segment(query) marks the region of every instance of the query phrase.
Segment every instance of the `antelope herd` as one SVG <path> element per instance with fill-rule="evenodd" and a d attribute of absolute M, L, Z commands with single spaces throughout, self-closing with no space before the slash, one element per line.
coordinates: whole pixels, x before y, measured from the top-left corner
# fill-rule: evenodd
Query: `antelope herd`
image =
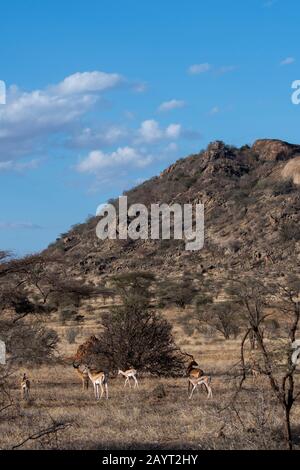
<path fill-rule="evenodd" d="M 73 366 L 76 370 L 82 381 L 82 386 L 83 390 L 88 389 L 88 378 L 93 383 L 95 396 L 96 400 L 101 399 L 105 391 L 106 398 L 108 398 L 108 373 L 101 370 L 94 370 L 85 365 L 77 365 L 73 362 Z M 210 376 L 204 375 L 203 371 L 195 360 L 193 356 L 185 354 L 192 358 L 186 369 L 186 375 L 188 379 L 188 393 L 189 399 L 191 399 L 196 388 L 203 385 L 206 389 L 208 398 L 212 398 L 211 380 Z M 130 379 L 133 379 L 135 389 L 139 386 L 137 378 L 137 369 L 131 368 L 124 371 L 120 369 L 118 371 L 118 375 L 122 375 L 125 379 L 124 384 L 124 389 L 127 384 L 131 387 Z M 99 389 L 101 390 L 101 394 L 99 393 Z"/>
<path fill-rule="evenodd" d="M 82 384 L 82 391 L 88 390 L 90 380 L 93 384 L 95 399 L 100 400 L 105 392 L 106 399 L 108 399 L 108 381 L 109 375 L 107 371 L 102 370 L 92 369 L 84 364 L 77 364 L 73 361 L 73 366 L 81 380 Z M 203 370 L 199 366 L 194 357 L 189 354 L 185 354 L 190 357 L 192 357 L 186 369 L 186 376 L 188 380 L 188 396 L 190 400 L 197 387 L 204 386 L 207 393 L 207 398 L 212 398 L 212 390 L 210 385 L 211 381 L 211 377 L 204 374 Z M 139 386 L 137 378 L 137 369 L 131 368 L 124 371 L 120 369 L 118 371 L 118 375 L 122 375 L 125 379 L 124 384 L 124 388 L 128 384 L 131 388 L 131 383 L 130 379 L 132 379 L 134 383 L 134 388 L 138 388 Z M 21 384 L 22 399 L 29 400 L 30 382 L 25 372 Z"/>

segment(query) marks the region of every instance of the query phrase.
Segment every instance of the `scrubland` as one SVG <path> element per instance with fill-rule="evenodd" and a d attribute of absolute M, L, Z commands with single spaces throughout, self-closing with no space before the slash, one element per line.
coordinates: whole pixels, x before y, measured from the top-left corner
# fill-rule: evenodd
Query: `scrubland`
<path fill-rule="evenodd" d="M 27 371 L 31 381 L 31 395 L 28 403 L 21 399 L 19 385 L 23 370 L 15 370 L 9 379 L 12 405 L 1 414 L 0 429 L 0 449 L 10 449 L 14 447 L 22 449 L 226 449 L 279 449 L 283 447 L 282 440 L 281 412 L 269 390 L 266 379 L 249 377 L 242 391 L 235 397 L 238 381 L 236 365 L 239 359 L 239 339 L 226 341 L 219 337 L 209 338 L 196 334 L 187 336 L 177 320 L 174 333 L 181 348 L 195 356 L 203 369 L 212 377 L 213 399 L 207 399 L 205 390 L 196 390 L 192 399 L 188 399 L 187 378 L 161 378 L 139 375 L 139 389 L 124 387 L 124 378 L 111 375 L 109 382 L 109 400 L 95 401 L 91 384 L 88 391 L 82 391 L 80 379 L 69 363 L 47 367 L 33 368 Z M 76 345 L 66 343 L 61 329 L 62 340 L 61 346 L 66 356 L 75 351 Z M 300 416 L 299 404 L 292 415 L 297 447 L 297 426 Z M 84 336 L 84 328 L 81 337 L 76 338 L 79 343 Z"/>

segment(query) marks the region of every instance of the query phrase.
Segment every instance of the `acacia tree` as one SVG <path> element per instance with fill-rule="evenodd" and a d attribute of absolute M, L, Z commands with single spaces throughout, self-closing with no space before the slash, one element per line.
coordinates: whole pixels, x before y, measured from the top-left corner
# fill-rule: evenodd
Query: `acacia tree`
<path fill-rule="evenodd" d="M 143 371 L 158 375 L 175 375 L 182 371 L 183 364 L 181 353 L 175 344 L 172 334 L 172 327 L 169 322 L 151 308 L 151 288 L 153 277 L 147 273 L 130 273 L 114 279 L 114 284 L 122 301 L 122 305 L 114 308 L 107 314 L 102 317 L 102 325 L 104 329 L 97 344 L 98 354 L 105 357 L 110 369 L 134 367 Z M 127 285 L 125 279 L 127 278 L 131 282 Z M 117 288 L 121 285 L 121 289 Z"/>
<path fill-rule="evenodd" d="M 0 264 L 0 323 L 1 339 L 5 341 L 7 350 L 9 354 L 8 367 L 12 364 L 39 363 L 48 362 L 55 359 L 56 355 L 56 348 L 58 341 L 58 337 L 55 331 L 45 328 L 39 320 L 39 315 L 46 311 L 46 306 L 30 297 L 30 285 L 28 274 L 40 260 L 40 256 L 32 256 L 21 259 L 11 259 L 6 255 L 1 256 L 2 261 Z"/>
<path fill-rule="evenodd" d="M 232 336 L 236 338 L 240 330 L 241 321 L 238 314 L 238 310 L 235 305 L 230 302 L 223 302 L 214 304 L 212 303 L 207 303 L 203 306 L 203 301 L 196 302 L 195 313 L 195 318 L 197 322 L 197 328 L 201 331 L 207 327 L 209 327 L 223 335 L 227 341 Z"/>
<path fill-rule="evenodd" d="M 163 281 L 159 283 L 157 291 L 158 303 L 160 307 L 164 307 L 170 305 L 175 305 L 183 309 L 188 305 L 192 304 L 197 292 L 197 290 L 194 285 L 194 281 L 193 277 L 186 273 L 184 273 L 182 278 L 178 280 L 172 280 L 168 279 Z"/>
<path fill-rule="evenodd" d="M 58 340 L 58 336 L 55 332 L 44 327 L 42 323 L 44 315 L 50 315 L 52 311 L 56 311 L 62 303 L 68 299 L 79 303 L 81 299 L 109 292 L 104 288 L 87 285 L 78 280 L 70 279 L 62 259 L 45 256 L 41 254 L 29 256 L 22 259 L 9 259 L 6 253 L 2 252 L 0 264 L 0 323 L 2 339 L 6 342 L 8 351 L 14 361 L 33 362 L 40 363 L 44 361 L 49 362 L 50 358 L 55 358 L 55 351 Z"/>
<path fill-rule="evenodd" d="M 300 390 L 296 391 L 295 375 L 296 367 L 292 360 L 292 344 L 295 340 L 299 328 L 300 314 L 300 290 L 299 271 L 267 283 L 262 277 L 249 277 L 233 281 L 229 291 L 241 307 L 245 319 L 247 323 L 247 329 L 241 343 L 241 360 L 243 371 L 240 388 L 247 377 L 247 369 L 245 357 L 247 341 L 252 333 L 257 344 L 259 359 L 258 369 L 261 374 L 266 377 L 273 393 L 283 412 L 283 422 L 285 441 L 288 449 L 293 449 L 293 441 L 291 423 L 291 413 L 293 406 L 300 395 Z M 267 320 L 270 316 L 269 309 L 274 307 L 280 315 L 281 337 L 274 340 L 266 340 L 265 332 L 268 327 Z"/>
<path fill-rule="evenodd" d="M 117 275 L 111 277 L 110 282 L 115 293 L 120 296 L 123 302 L 125 302 L 129 299 L 133 297 L 146 299 L 150 300 L 152 293 L 152 288 L 155 281 L 155 276 L 152 272 L 136 271 L 128 272 Z"/>

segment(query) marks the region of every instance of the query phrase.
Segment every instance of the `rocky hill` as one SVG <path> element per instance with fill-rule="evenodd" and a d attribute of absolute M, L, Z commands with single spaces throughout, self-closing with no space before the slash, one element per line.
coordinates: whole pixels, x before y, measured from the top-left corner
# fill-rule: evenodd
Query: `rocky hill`
<path fill-rule="evenodd" d="M 299 229 L 300 215 L 300 146 L 277 140 L 258 140 L 251 147 L 246 145 L 240 148 L 229 146 L 219 141 L 211 143 L 205 150 L 178 161 L 157 176 L 127 192 L 128 203 L 142 203 L 148 206 L 153 203 L 205 203 L 205 248 L 197 252 L 185 251 L 183 241 L 152 241 L 112 240 L 100 241 L 96 236 L 95 229 L 99 219 L 95 217 L 82 224 L 74 226 L 68 233 L 64 234 L 45 251 L 49 254 L 62 254 L 74 276 L 81 276 L 90 280 L 102 278 L 112 273 L 137 270 L 149 270 L 160 275 L 178 275 L 183 272 L 211 273 L 216 274 L 231 267 L 238 273 L 261 266 L 272 269 L 281 261 L 287 263 L 291 259 L 300 261 L 300 233 Z"/>

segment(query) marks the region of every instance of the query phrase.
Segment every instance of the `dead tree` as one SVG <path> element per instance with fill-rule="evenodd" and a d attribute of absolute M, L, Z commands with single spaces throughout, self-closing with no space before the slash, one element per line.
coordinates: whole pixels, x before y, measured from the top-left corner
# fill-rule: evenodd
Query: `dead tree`
<path fill-rule="evenodd" d="M 245 357 L 247 342 L 251 334 L 254 337 L 260 357 L 259 372 L 267 378 L 271 389 L 276 398 L 283 412 L 283 423 L 285 442 L 288 449 L 293 449 L 293 440 L 291 424 L 291 413 L 293 406 L 300 395 L 300 391 L 296 392 L 295 381 L 296 364 L 292 361 L 292 344 L 296 339 L 300 318 L 300 289 L 299 272 L 281 279 L 267 283 L 258 277 L 248 277 L 241 280 L 235 280 L 230 289 L 231 293 L 242 308 L 243 313 L 247 323 L 247 330 L 241 342 L 241 360 L 243 372 L 240 387 L 246 379 L 247 367 Z M 267 341 L 264 333 L 266 328 L 266 319 L 271 315 L 265 311 L 271 307 L 280 313 L 282 338 L 279 345 L 274 341 Z"/>

